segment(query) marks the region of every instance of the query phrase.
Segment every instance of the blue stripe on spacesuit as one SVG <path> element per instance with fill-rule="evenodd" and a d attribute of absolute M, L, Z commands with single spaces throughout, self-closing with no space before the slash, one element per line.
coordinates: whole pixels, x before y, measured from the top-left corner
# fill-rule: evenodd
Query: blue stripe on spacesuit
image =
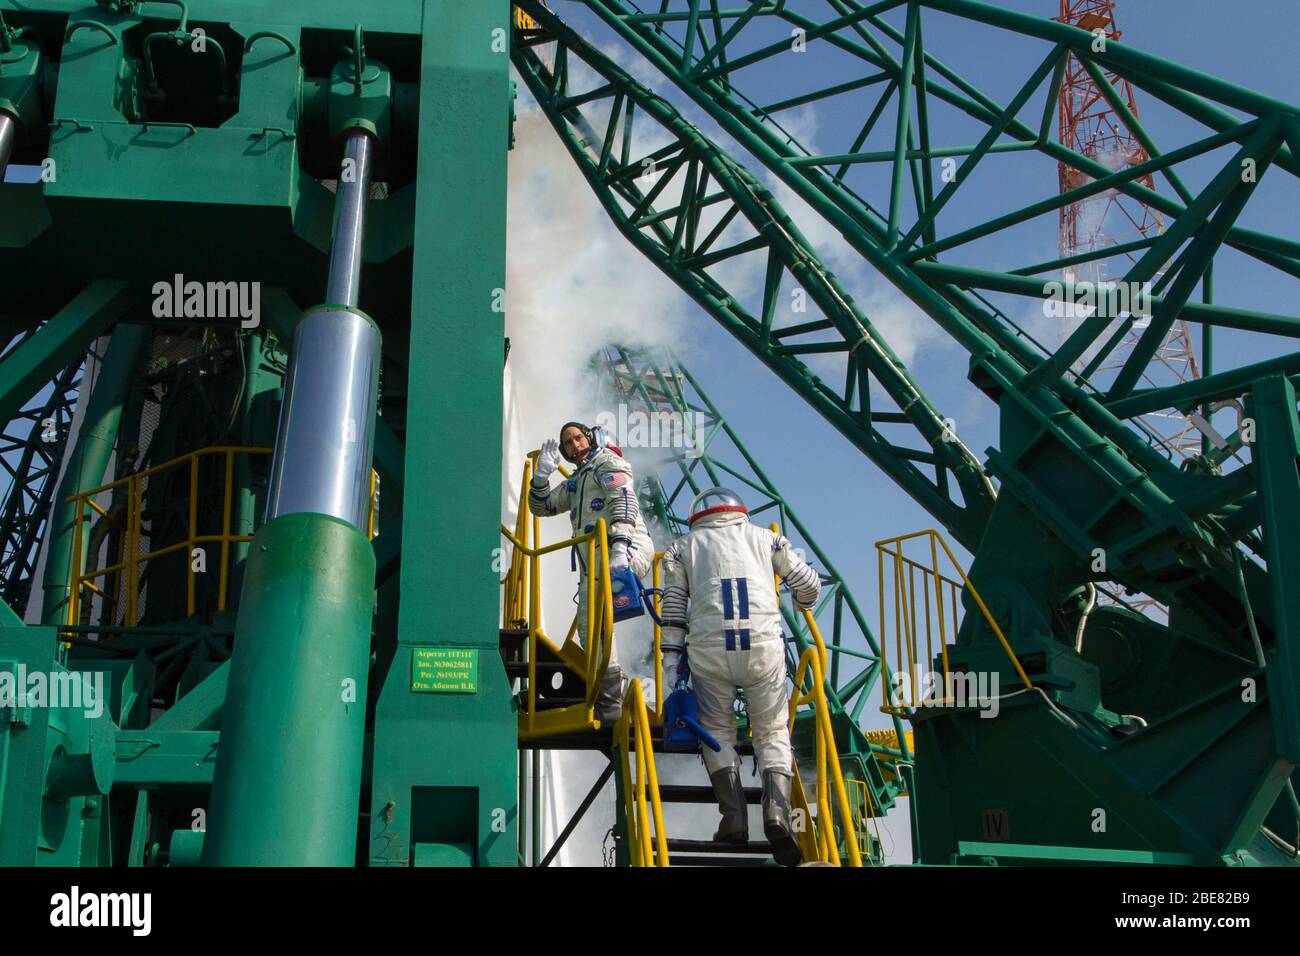
<path fill-rule="evenodd" d="M 736 629 L 726 629 L 724 632 L 726 650 L 732 651 L 737 649 L 737 634 L 739 634 L 739 650 L 750 650 L 750 628 L 742 628 L 737 631 Z"/>
<path fill-rule="evenodd" d="M 747 578 L 721 579 L 722 589 L 724 620 L 740 622 L 747 621 L 749 614 Z M 727 651 L 737 650 L 737 634 L 739 634 L 740 650 L 750 650 L 750 628 L 725 628 L 724 633 Z M 739 606 L 739 617 L 735 616 L 735 608 L 732 589 L 733 581 L 735 586 L 735 593 Z"/>

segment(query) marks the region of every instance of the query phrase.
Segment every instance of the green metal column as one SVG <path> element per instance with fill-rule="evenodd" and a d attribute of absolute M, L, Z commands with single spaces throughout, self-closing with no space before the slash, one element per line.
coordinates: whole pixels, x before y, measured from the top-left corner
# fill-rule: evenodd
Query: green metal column
<path fill-rule="evenodd" d="M 424 15 L 408 396 L 398 646 L 377 706 L 374 739 L 370 859 L 374 865 L 511 865 L 516 862 L 516 724 L 508 683 L 498 658 L 500 585 L 491 560 L 499 541 L 503 315 L 493 310 L 494 290 L 504 288 L 509 86 L 507 44 L 510 4 L 504 0 L 424 0 Z M 451 651 L 477 666 L 476 686 L 456 692 L 433 690 L 415 677 L 414 660 L 434 659 Z"/>
<path fill-rule="evenodd" d="M 94 385 L 75 447 L 71 452 L 52 507 L 48 529 L 49 543 L 43 579 L 44 600 L 41 618 L 43 624 L 62 624 L 67 612 L 75 535 L 76 509 L 67 499 L 82 490 L 102 484 L 121 422 L 123 404 L 136 373 L 142 351 L 150 340 L 151 330 L 147 326 L 123 324 L 116 327 L 106 351 L 98 381 Z M 82 519 L 89 523 L 89 514 Z"/>
<path fill-rule="evenodd" d="M 1251 452 L 1260 477 L 1260 496 L 1264 506 L 1264 536 L 1273 601 L 1276 655 L 1265 668 L 1279 755 L 1292 764 L 1300 764 L 1300 646 L 1300 593 L 1294 585 L 1300 576 L 1300 549 L 1296 545 L 1296 528 L 1300 520 L 1300 480 L 1297 473 L 1297 457 L 1300 453 L 1300 424 L 1297 420 L 1295 388 L 1286 377 L 1278 375 L 1264 379 L 1253 386 L 1249 410 L 1257 422 L 1257 442 Z"/>
<path fill-rule="evenodd" d="M 203 860 L 206 865 L 272 865 L 351 866 L 355 860 L 369 644 L 357 638 L 370 632 L 375 561 L 370 543 L 350 524 L 325 514 L 301 513 L 280 516 L 263 528 L 251 544 L 223 714 Z"/>

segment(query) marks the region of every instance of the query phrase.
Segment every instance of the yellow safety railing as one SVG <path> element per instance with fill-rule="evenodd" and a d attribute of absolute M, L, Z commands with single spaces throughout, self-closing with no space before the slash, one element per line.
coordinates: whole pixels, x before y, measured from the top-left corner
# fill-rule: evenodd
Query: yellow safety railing
<path fill-rule="evenodd" d="M 874 808 L 867 781 L 859 778 L 850 778 L 845 781 L 848 793 L 850 814 L 855 821 L 860 819 L 864 820 L 870 818 L 875 819 Z M 860 855 L 869 855 L 871 851 L 871 836 L 864 826 L 858 833 L 857 845 Z M 877 839 L 879 839 L 879 827 L 877 823 Z"/>
<path fill-rule="evenodd" d="M 503 599 L 502 624 L 504 628 L 520 629 L 528 625 L 529 568 L 531 564 L 523 551 L 529 546 L 529 542 L 539 540 L 539 519 L 531 514 L 527 506 L 527 494 L 533 468 L 533 459 L 525 459 L 522 485 L 513 536 L 516 541 L 522 542 L 523 548 L 516 546 L 512 549 L 510 563 L 503 581 L 504 595 Z"/>
<path fill-rule="evenodd" d="M 877 541 L 881 647 L 887 674 L 894 679 L 881 681 L 884 698 L 882 712 L 907 717 L 919 706 L 949 706 L 959 702 L 948 694 L 953 685 L 948 655 L 949 641 L 955 642 L 959 625 L 960 591 L 968 592 L 1002 646 L 1025 688 L 1033 687 L 1001 629 L 941 535 L 932 529 Z M 921 636 L 925 641 L 924 669 L 928 672 L 934 658 L 937 639 L 942 681 L 941 697 L 923 694 L 917 680 Z M 888 642 L 886 586 L 887 569 L 892 572 L 895 666 L 890 667 Z M 923 538 L 928 540 L 929 564 L 905 556 L 904 543 Z M 940 569 L 940 549 L 962 581 L 944 575 Z"/>
<path fill-rule="evenodd" d="M 503 626 L 528 629 L 528 683 L 525 708 L 520 713 L 519 736 L 524 739 L 599 728 L 593 711 L 600 682 L 613 652 L 613 606 L 608 558 L 607 530 L 604 518 L 598 519 L 593 531 L 545 546 L 539 546 L 539 520 L 527 512 L 527 493 L 535 451 L 525 465 L 515 532 L 503 525 L 500 532 L 513 546 L 511 563 L 504 581 Z M 576 615 L 562 646 L 558 646 L 542 631 L 540 557 L 575 546 L 586 547 L 586 566 L 594 573 L 587 573 L 586 629 L 587 647 L 583 650 L 576 639 L 578 621 Z M 584 702 L 538 713 L 536 664 L 539 644 L 544 646 L 585 678 L 587 690 Z"/>
<path fill-rule="evenodd" d="M 862 863 L 857 823 L 848 799 L 831 722 L 828 701 L 825 691 L 825 675 L 828 668 L 828 653 L 816 619 L 810 610 L 799 609 L 815 644 L 802 654 L 794 681 L 794 691 L 789 703 L 789 726 L 793 732 L 797 707 L 810 703 L 815 711 L 818 816 L 816 836 L 805 829 L 798 835 L 805 861 L 818 860 L 840 865 L 840 856 L 834 835 L 830 797 L 827 786 L 828 778 L 834 784 L 836 801 L 851 866 L 860 867 Z M 792 808 L 810 816 L 805 789 L 796 765 L 792 787 Z M 812 685 L 806 693 L 800 691 L 809 667 L 814 671 Z M 780 526 L 773 521 L 768 528 L 775 534 L 781 534 Z M 779 596 L 780 578 L 775 573 L 772 581 Z"/>
<path fill-rule="evenodd" d="M 789 703 L 789 724 L 792 731 L 798 707 L 808 703 L 814 708 L 816 732 L 815 743 L 817 817 L 815 839 L 805 830 L 800 842 L 805 861 L 818 860 L 840 866 L 841 860 L 833 823 L 832 792 L 850 867 L 862 867 L 862 856 L 857 821 L 850 803 L 839 760 L 825 689 L 827 650 L 811 611 L 803 610 L 802 614 L 816 645 L 803 652 L 796 670 L 793 693 Z M 803 783 L 796 766 L 792 804 L 806 813 L 808 809 Z M 809 690 L 801 693 L 808 671 L 812 671 Z"/>
<path fill-rule="evenodd" d="M 620 754 L 626 817 L 629 840 L 629 856 L 632 866 L 670 866 L 650 727 L 649 712 L 644 700 L 640 679 L 633 679 L 624 701 L 622 714 L 615 727 L 614 738 Z M 634 753 L 636 776 L 632 775 Z"/>
<path fill-rule="evenodd" d="M 899 774 L 895 765 L 902 757 L 894 754 L 875 751 L 875 757 L 882 771 L 886 782 L 895 782 L 900 788 L 897 795 L 901 797 L 910 796 L 904 777 Z M 869 743 L 901 753 L 902 749 L 897 732 L 891 729 L 873 729 L 863 731 Z M 915 754 L 913 732 L 907 730 L 904 735 L 907 745 L 907 753 Z"/>
<path fill-rule="evenodd" d="M 524 30 L 535 30 L 540 29 L 540 25 L 528 14 L 517 7 L 512 8 L 514 24 L 516 28 Z"/>
<path fill-rule="evenodd" d="M 234 457 L 240 455 L 271 455 L 271 448 L 216 446 L 198 450 L 70 497 L 75 506 L 74 545 L 67 624 L 79 624 L 82 589 L 88 590 L 112 604 L 114 600 L 107 588 L 95 584 L 97 579 L 113 576 L 124 593 L 125 610 L 124 621 L 129 626 L 138 625 L 141 564 L 177 551 L 184 551 L 187 565 L 186 614 L 194 615 L 196 607 L 196 572 L 189 558 L 195 545 L 214 543 L 221 544 L 218 591 L 218 611 L 226 611 L 229 570 L 229 554 L 231 543 L 251 541 L 251 535 L 231 534 Z M 143 535 L 143 495 L 146 479 L 185 466 L 189 467 L 189 496 L 187 533 L 184 539 L 152 551 L 140 553 L 140 541 Z M 211 456 L 224 456 L 223 508 L 220 534 L 198 534 L 199 460 Z M 87 508 L 97 513 L 121 532 L 121 553 L 116 563 L 95 569 L 82 569 L 83 540 Z M 127 488 L 125 526 L 94 500 L 96 496 L 120 488 Z"/>
<path fill-rule="evenodd" d="M 655 613 L 652 617 L 653 633 L 652 659 L 655 684 L 655 706 L 650 712 L 652 724 L 656 726 L 662 724 L 665 699 L 663 691 L 663 661 L 661 643 L 662 638 L 660 621 L 661 613 L 661 592 L 663 585 L 661 564 L 665 553 L 661 551 L 655 554 L 652 561 L 652 588 L 655 592 L 651 597 Z"/>
<path fill-rule="evenodd" d="M 252 541 L 252 535 L 231 534 L 234 485 L 234 461 L 236 455 L 262 456 L 274 453 L 270 447 L 208 446 L 67 498 L 75 504 L 74 545 L 67 619 L 69 626 L 80 623 L 82 589 L 95 593 L 111 606 L 116 603 L 113 595 L 120 589 L 124 595 L 124 621 L 129 627 L 138 625 L 142 563 L 183 550 L 187 560 L 186 615 L 196 614 L 196 572 L 189 558 L 197 544 L 220 543 L 220 551 L 217 611 L 227 611 L 231 544 Z M 144 535 L 144 486 L 150 477 L 189 466 L 189 487 L 186 537 L 162 548 L 141 553 L 141 540 Z M 224 456 L 221 533 L 198 534 L 199 463 L 202 458 Z M 103 517 L 120 533 L 120 552 L 116 562 L 101 568 L 82 568 L 83 541 L 87 508 Z M 93 498 L 121 487 L 127 489 L 125 528 L 118 516 L 104 509 Z M 372 468 L 370 506 L 366 527 L 369 538 L 376 536 L 376 512 L 377 473 Z M 114 576 L 114 590 L 96 584 L 95 580 Z"/>

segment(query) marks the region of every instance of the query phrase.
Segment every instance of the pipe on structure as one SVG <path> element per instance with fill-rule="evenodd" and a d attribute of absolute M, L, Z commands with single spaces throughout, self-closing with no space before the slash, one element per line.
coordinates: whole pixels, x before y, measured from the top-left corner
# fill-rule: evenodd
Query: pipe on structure
<path fill-rule="evenodd" d="M 43 577 L 42 625 L 66 624 L 75 537 L 76 505 L 68 499 L 82 491 L 102 484 L 111 454 L 118 437 L 124 404 L 142 353 L 151 339 L 151 329 L 143 325 L 119 324 L 113 332 L 92 389 L 75 444 L 66 454 L 68 463 L 52 504 L 48 527 L 49 545 Z M 81 563 L 84 568 L 89 535 L 83 533 Z M 89 521 L 94 515 L 88 511 L 82 520 Z"/>
<path fill-rule="evenodd" d="M 17 119 L 7 112 L 0 110 L 0 181 L 3 181 L 17 136 Z"/>
<path fill-rule="evenodd" d="M 240 604 L 202 854 L 205 866 L 353 866 L 356 861 L 375 568 L 374 550 L 361 532 L 335 517 L 291 513 L 264 525 L 251 543 Z"/>
<path fill-rule="evenodd" d="M 354 130 L 345 138 L 343 162 L 337 188 L 329 275 L 325 304 L 355 307 L 359 302 L 365 220 L 371 178 L 374 144 L 370 135 L 362 130 Z"/>
<path fill-rule="evenodd" d="M 355 309 L 326 305 L 307 311 L 295 327 L 272 468 L 267 520 L 289 514 L 308 513 L 331 515 L 361 530 L 366 528 L 370 504 L 370 478 L 373 456 L 373 421 L 377 400 L 381 345 L 380 331 L 366 315 Z"/>
<path fill-rule="evenodd" d="M 306 312 L 295 327 L 272 467 L 268 520 L 287 514 L 310 512 L 331 515 L 363 530 L 367 525 L 373 452 L 373 420 L 377 399 L 382 340 L 377 326 L 358 308 L 363 244 L 373 145 L 370 135 L 356 130 L 345 141 L 343 166 L 338 186 L 326 304 Z"/>
<path fill-rule="evenodd" d="M 376 555 L 366 535 L 373 449 L 373 429 L 382 343 L 377 325 L 357 308 L 373 143 L 368 135 L 355 130 L 347 137 L 338 188 L 326 304 L 306 311 L 295 327 L 273 458 L 267 522 L 251 541 L 243 585 L 202 860 L 207 865 L 350 866 L 356 862 Z"/>

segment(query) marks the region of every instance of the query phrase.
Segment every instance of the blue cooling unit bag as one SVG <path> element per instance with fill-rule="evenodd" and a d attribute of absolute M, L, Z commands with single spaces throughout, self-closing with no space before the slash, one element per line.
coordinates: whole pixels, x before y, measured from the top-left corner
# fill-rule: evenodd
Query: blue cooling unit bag
<path fill-rule="evenodd" d="M 720 751 L 720 743 L 698 723 L 698 704 L 695 692 L 682 688 L 671 693 L 664 705 L 664 750 L 670 752 L 694 752 L 701 741 L 715 752 Z"/>
<path fill-rule="evenodd" d="M 611 569 L 610 576 L 613 607 L 613 620 L 620 621 L 643 615 L 647 609 L 642 594 L 643 588 L 635 572 L 629 567 L 619 569 Z"/>

